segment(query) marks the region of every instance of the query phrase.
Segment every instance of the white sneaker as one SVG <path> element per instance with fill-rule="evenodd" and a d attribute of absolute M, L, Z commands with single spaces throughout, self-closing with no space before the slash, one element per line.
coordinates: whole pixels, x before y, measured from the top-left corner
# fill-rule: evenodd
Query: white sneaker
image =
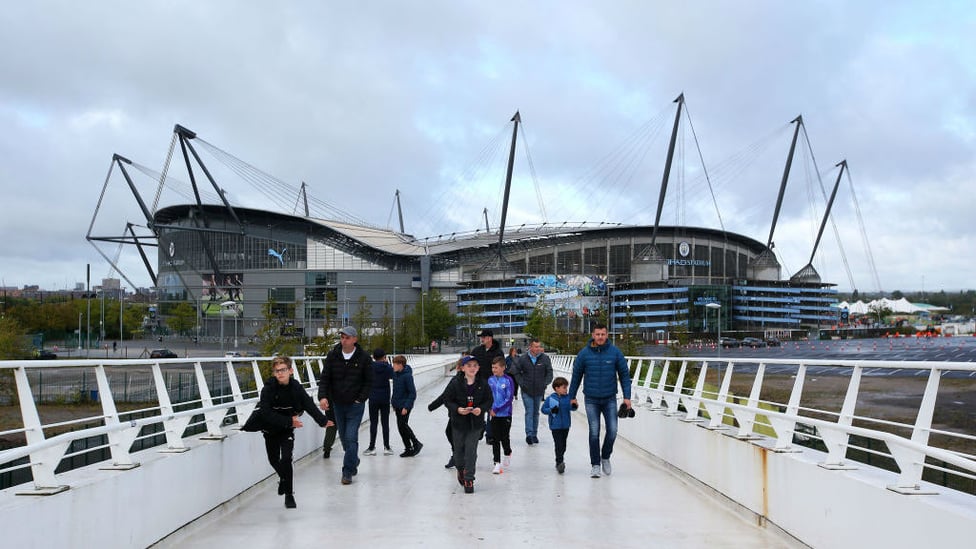
<path fill-rule="evenodd" d="M 595 465 L 591 467 L 591 475 L 590 473 L 591 478 L 600 478 L 601 476 L 601 468 L 599 465 Z"/>
<path fill-rule="evenodd" d="M 495 463 L 492 472 L 494 474 L 500 474 L 503 472 L 502 465 L 501 463 Z"/>
<path fill-rule="evenodd" d="M 510 467 L 511 461 L 511 457 L 510 455 L 506 455 L 502 457 L 502 464 L 504 468 Z"/>
<path fill-rule="evenodd" d="M 384 449 L 384 455 L 388 455 L 387 456 L 395 454 L 391 448 L 388 447 Z"/>
<path fill-rule="evenodd" d="M 364 451 L 364 455 L 371 456 L 375 456 L 377 451 L 373 448 L 368 448 Z"/>
<path fill-rule="evenodd" d="M 612 471 L 612 467 L 609 459 L 602 459 L 601 461 L 602 469 L 603 473 L 608 476 L 611 475 Z"/>

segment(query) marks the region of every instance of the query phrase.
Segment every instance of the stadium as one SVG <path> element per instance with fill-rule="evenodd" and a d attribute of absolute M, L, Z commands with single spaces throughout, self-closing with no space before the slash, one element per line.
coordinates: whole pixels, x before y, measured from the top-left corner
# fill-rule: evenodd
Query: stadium
<path fill-rule="evenodd" d="M 545 223 L 505 227 L 506 198 L 500 226 L 425 238 L 416 237 L 399 230 L 310 215 L 306 196 L 304 215 L 231 205 L 194 147 L 216 149 L 188 129 L 176 125 L 170 152 L 182 151 L 193 193 L 184 195 L 191 200 L 151 210 L 132 181 L 134 166 L 162 183 L 167 173 L 155 174 L 116 154 L 105 186 L 116 172 L 125 178 L 146 222 L 128 223 L 125 234 L 102 235 L 89 231 L 88 240 L 136 246 L 153 281 L 160 303 L 190 303 L 198 313 L 198 332 L 216 333 L 215 323 L 231 316 L 235 334 L 249 338 L 260 328 L 269 302 L 296 332 L 318 336 L 367 312 L 366 323 L 375 327 L 391 305 L 395 315 L 419 304 L 426 293 L 436 289 L 458 317 L 458 332 L 487 327 L 514 340 L 526 337 L 525 328 L 533 310 L 543 309 L 565 328 L 586 331 L 596 318 L 609 318 L 610 331 L 634 333 L 646 341 L 671 339 L 678 332 L 706 337 L 719 328 L 722 333 L 785 337 L 837 323 L 836 292 L 810 265 L 786 280 L 769 241 L 764 243 L 744 235 L 709 228 L 660 225 L 644 225 L 601 223 Z M 205 179 L 216 193 L 207 201 Z M 114 259 L 99 250 L 125 278 Z M 155 246 L 157 267 L 148 260 Z M 513 147 L 518 125 L 516 114 Z"/>

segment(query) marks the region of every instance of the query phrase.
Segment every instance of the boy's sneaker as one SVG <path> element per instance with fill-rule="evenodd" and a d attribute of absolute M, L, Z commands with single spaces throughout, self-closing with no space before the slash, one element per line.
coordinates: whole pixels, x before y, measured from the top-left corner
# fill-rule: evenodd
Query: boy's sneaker
<path fill-rule="evenodd" d="M 556 464 L 556 469 L 559 474 L 563 474 L 565 471 L 565 463 L 563 462 L 559 462 L 561 463 Z"/>
<path fill-rule="evenodd" d="M 608 476 L 611 475 L 612 471 L 612 467 L 609 459 L 602 459 L 601 461 L 602 469 L 603 473 Z"/>
<path fill-rule="evenodd" d="M 343 475 L 341 479 L 341 484 L 344 485 L 348 485 L 352 483 L 352 480 L 350 476 L 344 475 Z"/>
<path fill-rule="evenodd" d="M 421 449 L 423 448 L 423 444 L 416 440 L 412 448 L 411 456 L 415 456 L 420 453 Z"/>
<path fill-rule="evenodd" d="M 455 466 L 455 461 L 453 455 L 452 455 L 449 460 L 445 465 L 444 467 L 447 469 L 454 468 Z"/>
<path fill-rule="evenodd" d="M 593 478 L 600 478 L 601 476 L 601 466 L 599 465 L 593 465 L 591 468 L 591 472 L 590 477 Z"/>
<path fill-rule="evenodd" d="M 286 494 L 284 502 L 286 508 L 293 509 L 297 508 L 297 504 L 292 494 Z"/>
<path fill-rule="evenodd" d="M 506 455 L 502 457 L 502 466 L 508 468 L 506 467 L 510 467 L 511 463 L 511 455 Z"/>
<path fill-rule="evenodd" d="M 399 457 L 405 458 L 406 457 L 410 457 L 415 454 L 412 453 L 412 448 L 406 448 L 400 455 L 399 453 Z"/>
<path fill-rule="evenodd" d="M 393 450 L 389 447 L 386 447 L 384 450 L 384 455 L 392 455 L 394 454 Z"/>
<path fill-rule="evenodd" d="M 494 474 L 500 474 L 503 472 L 502 465 L 501 463 L 496 462 L 494 465 L 492 472 Z"/>
<path fill-rule="evenodd" d="M 374 447 L 369 447 L 364 451 L 364 455 L 372 456 L 376 456 L 376 451 Z"/>
<path fill-rule="evenodd" d="M 464 484 L 464 491 L 466 494 L 470 494 L 474 493 L 474 490 L 473 481 L 465 481 Z"/>

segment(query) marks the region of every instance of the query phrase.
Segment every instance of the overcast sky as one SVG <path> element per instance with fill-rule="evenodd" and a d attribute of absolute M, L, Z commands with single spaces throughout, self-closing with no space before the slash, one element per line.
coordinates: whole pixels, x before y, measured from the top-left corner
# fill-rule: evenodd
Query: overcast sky
<path fill-rule="evenodd" d="M 801 140 L 773 240 L 786 278 L 807 264 L 826 201 L 813 161 L 829 194 L 842 158 L 850 165 L 834 204 L 834 228 L 829 223 L 813 266 L 842 291 L 969 290 L 973 285 L 976 139 L 976 7 L 970 2 L 827 1 L 617 2 L 494 2 L 281 2 L 247 1 L 89 2 L 14 1 L 0 12 L 0 183 L 2 190 L 0 277 L 4 286 L 74 287 L 90 262 L 94 282 L 109 274 L 109 264 L 85 239 L 103 187 L 109 181 L 93 233 L 116 234 L 129 222 L 145 225 L 117 171 L 107 178 L 113 153 L 156 172 L 164 169 L 175 123 L 191 129 L 203 140 L 288 184 L 268 198 L 211 156 L 204 156 L 234 204 L 291 211 L 303 180 L 312 196 L 372 225 L 395 227 L 394 192 L 400 189 L 407 233 L 422 237 L 481 228 L 486 207 L 491 227 L 498 226 L 513 112 L 520 110 L 523 121 L 508 226 L 546 222 L 653 223 L 677 94 L 684 92 L 687 108 L 661 223 L 723 228 L 766 243 L 793 128 L 789 122 L 802 113 L 810 146 Z M 184 201 L 169 189 L 188 179 L 176 156 L 159 206 Z M 120 263 L 137 284 L 150 284 L 133 249 L 126 249 Z M 152 206 L 156 181 L 135 171 L 142 194 Z M 864 259 L 869 248 L 877 267 L 877 279 Z M 866 248 L 855 207 L 852 184 L 868 244 Z M 115 256 L 115 245 L 101 245 L 105 255 Z"/>

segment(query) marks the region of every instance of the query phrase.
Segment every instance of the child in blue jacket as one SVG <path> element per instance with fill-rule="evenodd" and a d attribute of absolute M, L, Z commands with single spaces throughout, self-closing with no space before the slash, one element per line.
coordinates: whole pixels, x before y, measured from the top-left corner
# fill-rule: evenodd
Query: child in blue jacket
<path fill-rule="evenodd" d="M 563 474 L 565 470 L 564 455 L 566 450 L 568 435 L 571 424 L 571 400 L 568 394 L 569 382 L 565 377 L 558 377 L 553 380 L 552 385 L 554 392 L 545 399 L 541 408 L 542 413 L 549 416 L 549 427 L 554 440 L 556 469 L 559 474 Z"/>
<path fill-rule="evenodd" d="M 495 357 L 492 362 L 492 376 L 488 378 L 488 385 L 492 392 L 493 402 L 490 412 L 490 431 L 492 435 L 492 442 L 494 463 L 493 474 L 499 474 L 503 472 L 503 467 L 509 467 L 512 453 L 510 438 L 515 382 L 505 371 L 506 364 L 504 357 Z M 504 449 L 504 457 L 500 454 Z"/>

